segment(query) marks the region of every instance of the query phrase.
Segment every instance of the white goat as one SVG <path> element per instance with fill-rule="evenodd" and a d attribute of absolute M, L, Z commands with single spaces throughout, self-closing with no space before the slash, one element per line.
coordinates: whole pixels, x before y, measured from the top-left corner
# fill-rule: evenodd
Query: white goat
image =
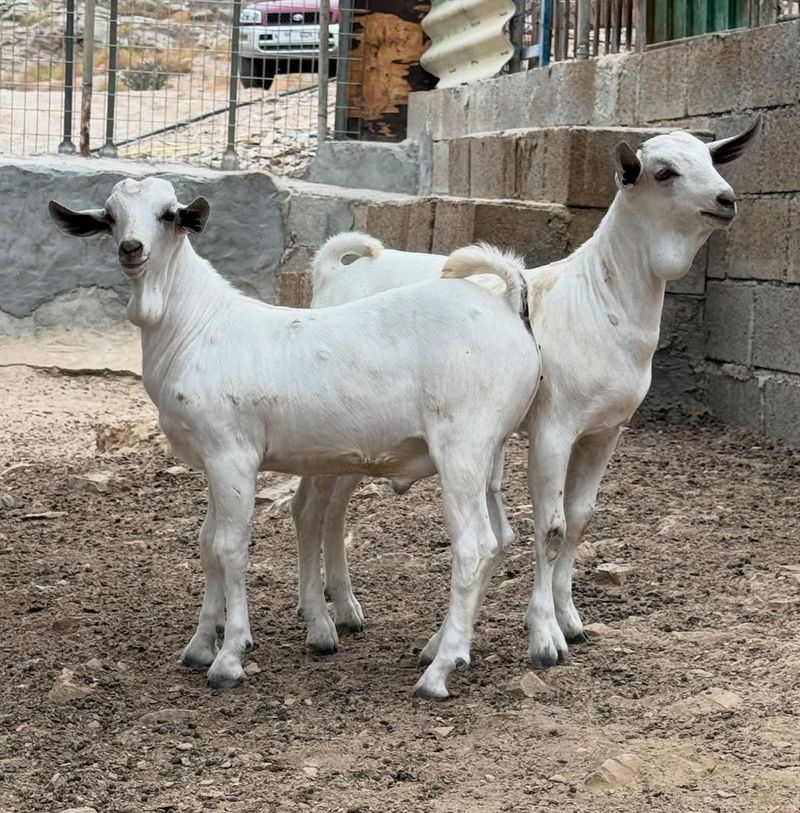
<path fill-rule="evenodd" d="M 119 260 L 133 287 L 127 315 L 142 330 L 143 384 L 159 411 L 160 425 L 179 457 L 208 474 L 209 510 L 200 534 L 201 557 L 207 581 L 198 627 L 181 658 L 187 667 L 207 668 L 211 687 L 230 687 L 242 681 L 241 655 L 252 646 L 245 587 L 250 522 L 258 469 L 313 475 L 367 473 L 391 478 L 399 490 L 437 471 L 441 478 L 446 523 L 453 543 L 452 592 L 439 653 L 415 687 L 420 696 L 446 698 L 448 673 L 468 665 L 471 634 L 483 586 L 499 548 L 503 519 L 486 500 L 507 438 L 528 411 L 540 377 L 540 363 L 534 340 L 520 315 L 524 286 L 521 263 L 498 251 L 474 247 L 455 253 L 448 262 L 454 273 L 469 274 L 474 269 L 498 274 L 507 286 L 501 297 L 468 283 L 440 280 L 390 291 L 368 300 L 319 311 L 272 307 L 236 292 L 191 246 L 186 233 L 203 231 L 210 205 L 201 197 L 187 206 L 179 205 L 172 185 L 160 178 L 120 181 L 101 210 L 75 212 L 51 201 L 50 214 L 69 235 L 111 234 L 117 242 Z M 303 607 L 311 625 L 328 618 L 319 571 L 319 551 L 301 534 L 300 546 L 305 568 L 316 569 L 317 583 L 305 588 Z M 300 500 L 296 514 L 299 524 L 314 511 L 313 501 Z M 216 650 L 217 633 L 224 626 L 222 649 Z"/>
<path fill-rule="evenodd" d="M 530 660 L 537 666 L 550 666 L 563 659 L 570 643 L 586 640 L 583 625 L 572 599 L 572 569 L 577 546 L 592 515 L 598 487 L 623 427 L 643 400 L 651 381 L 651 363 L 657 344 L 666 282 L 685 276 L 697 252 L 714 229 L 728 228 L 736 213 L 734 193 L 714 167 L 740 156 L 760 128 L 759 117 L 740 135 L 707 144 L 682 131 L 651 137 L 637 152 L 621 142 L 615 152 L 618 194 L 593 236 L 567 258 L 525 273 L 529 291 L 530 314 L 542 352 L 544 379 L 524 426 L 530 438 L 529 483 L 534 512 L 537 563 L 534 590 L 526 616 Z M 445 257 L 386 250 L 341 267 L 335 254 L 321 253 L 313 268 L 314 293 L 312 307 L 328 306 L 359 299 L 396 286 L 449 275 Z M 314 538 L 299 524 L 297 534 L 325 552 L 326 587 L 333 603 L 338 628 L 361 629 L 364 616 L 351 588 L 343 542 L 346 503 L 360 478 L 341 478 L 334 482 L 318 480 L 303 484 L 301 498 L 319 500 L 324 516 L 320 532 Z M 443 638 L 440 630 L 419 656 L 424 664 L 434 658 Z M 365 239 L 360 252 L 375 254 L 375 246 Z M 320 577 L 317 573 L 301 573 L 301 582 Z M 352 250 L 358 251 L 358 238 L 353 234 Z"/>

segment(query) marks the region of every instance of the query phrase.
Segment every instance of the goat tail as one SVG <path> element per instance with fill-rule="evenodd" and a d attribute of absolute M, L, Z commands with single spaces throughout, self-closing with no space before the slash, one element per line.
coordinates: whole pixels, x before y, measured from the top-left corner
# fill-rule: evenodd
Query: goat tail
<path fill-rule="evenodd" d="M 515 253 L 501 250 L 486 243 L 483 242 L 455 250 L 448 258 L 442 270 L 442 278 L 464 278 L 480 274 L 491 274 L 499 277 L 505 282 L 505 299 L 512 311 L 519 315 L 528 331 L 532 333 L 529 314 L 527 285 L 523 273 L 525 265 L 521 257 Z"/>
<path fill-rule="evenodd" d="M 323 280 L 326 275 L 333 272 L 339 268 L 344 257 L 349 255 L 376 257 L 383 249 L 382 242 L 368 235 L 354 231 L 340 233 L 329 238 L 316 253 L 312 265 L 312 279 L 315 287 Z"/>

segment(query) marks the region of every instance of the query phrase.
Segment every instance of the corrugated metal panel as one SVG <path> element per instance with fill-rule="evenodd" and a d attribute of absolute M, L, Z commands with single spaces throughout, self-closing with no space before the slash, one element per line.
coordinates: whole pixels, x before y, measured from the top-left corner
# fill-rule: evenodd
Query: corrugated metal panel
<path fill-rule="evenodd" d="M 503 28 L 515 12 L 514 0 L 434 0 L 431 10 L 422 21 L 422 28 L 431 40 L 431 46 L 423 55 L 420 62 L 425 69 L 439 78 L 438 88 L 450 87 L 493 76 L 509 61 L 513 53 L 513 47 Z"/>

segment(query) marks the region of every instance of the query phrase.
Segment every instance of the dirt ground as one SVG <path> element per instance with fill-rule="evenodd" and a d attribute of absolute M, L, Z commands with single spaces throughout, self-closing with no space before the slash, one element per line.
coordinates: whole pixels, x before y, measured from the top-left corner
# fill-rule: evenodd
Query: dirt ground
<path fill-rule="evenodd" d="M 0 370 L 0 561 L 2 682 L 0 686 L 0 812 L 35 813 L 90 806 L 100 813 L 156 811 L 373 811 L 669 811 L 787 813 L 800 809 L 800 453 L 697 415 L 648 416 L 626 432 L 601 494 L 576 573 L 577 604 L 595 631 L 589 644 L 574 648 L 569 664 L 538 673 L 552 691 L 530 698 L 508 691 L 509 681 L 527 672 L 522 617 L 533 581 L 532 526 L 525 507 L 523 443 L 513 443 L 505 493 L 519 537 L 487 597 L 476 632 L 472 668 L 450 680 L 456 697 L 440 705 L 414 700 L 409 693 L 420 672 L 413 652 L 442 618 L 447 598 L 450 560 L 434 481 L 419 485 L 403 498 L 367 487 L 353 502 L 349 519 L 351 566 L 369 626 L 362 635 L 342 639 L 338 654 L 322 659 L 305 654 L 303 628 L 295 616 L 296 578 L 293 532 L 288 515 L 258 512 L 248 581 L 255 648 L 245 685 L 229 692 L 210 692 L 202 675 L 179 668 L 175 658 L 194 630 L 203 585 L 196 540 L 206 501 L 203 477 L 175 467 L 154 434 L 155 414 L 136 378 L 123 376 L 65 376 L 10 366 Z M 70 476 L 98 470 L 113 475 L 104 493 L 81 487 Z M 630 566 L 621 586 L 601 584 L 596 567 L 604 562 Z"/>

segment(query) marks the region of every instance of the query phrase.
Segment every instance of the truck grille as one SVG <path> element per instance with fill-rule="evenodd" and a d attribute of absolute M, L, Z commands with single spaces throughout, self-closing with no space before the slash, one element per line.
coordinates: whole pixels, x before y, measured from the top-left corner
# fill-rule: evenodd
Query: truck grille
<path fill-rule="evenodd" d="M 270 13 L 266 14 L 266 25 L 290 25 L 313 24 L 319 24 L 319 11 L 300 13 L 298 12 L 292 12 Z M 294 19 L 297 15 L 299 17 L 302 13 L 302 20 Z"/>

